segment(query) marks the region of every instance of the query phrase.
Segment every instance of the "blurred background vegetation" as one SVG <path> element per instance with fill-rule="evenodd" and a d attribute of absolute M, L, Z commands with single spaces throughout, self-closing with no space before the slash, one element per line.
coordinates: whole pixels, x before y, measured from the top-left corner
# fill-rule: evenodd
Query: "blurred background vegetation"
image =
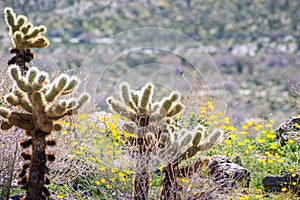
<path fill-rule="evenodd" d="M 48 29 L 47 36 L 51 41 L 50 49 L 39 51 L 36 63 L 40 63 L 45 68 L 49 69 L 53 66 L 57 66 L 64 70 L 80 66 L 82 62 L 91 50 L 106 39 L 113 35 L 133 28 L 150 27 L 163 27 L 178 31 L 185 34 L 199 42 L 208 51 L 219 68 L 224 80 L 225 88 L 228 93 L 228 106 L 232 111 L 228 113 L 240 121 L 250 117 L 268 117 L 272 113 L 272 118 L 282 120 L 299 113 L 300 69 L 299 55 L 300 47 L 300 1 L 294 0 L 198 0 L 122 0 L 118 1 L 94 0 L 4 0 L 0 2 L 1 11 L 7 6 L 13 8 L 17 14 L 27 15 L 31 22 L 35 24 L 44 24 Z M 0 53 L 2 61 L 2 69 L 6 68 L 5 64 L 8 57 L 8 49 L 10 45 L 5 22 L 0 20 L 0 38 L 1 42 Z M 43 62 L 38 60 L 43 56 Z"/>

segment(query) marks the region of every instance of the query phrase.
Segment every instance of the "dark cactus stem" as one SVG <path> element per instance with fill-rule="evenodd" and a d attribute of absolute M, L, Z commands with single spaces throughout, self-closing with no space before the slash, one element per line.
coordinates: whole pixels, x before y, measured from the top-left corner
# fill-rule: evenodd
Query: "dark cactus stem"
<path fill-rule="evenodd" d="M 177 171 L 178 172 L 177 167 L 178 169 L 178 164 L 169 164 L 168 166 L 164 168 L 164 177 L 162 181 L 162 186 L 160 194 L 160 200 L 182 200 L 181 194 L 182 188 L 182 187 L 178 182 L 177 176 L 178 177 Z"/>
<path fill-rule="evenodd" d="M 147 200 L 148 198 L 149 189 L 151 177 L 150 179 L 150 173 L 148 172 L 141 172 L 143 173 L 138 173 L 135 175 L 134 182 L 134 200 Z"/>
<path fill-rule="evenodd" d="M 34 58 L 34 54 L 30 52 L 30 49 L 25 49 L 27 50 L 21 49 L 21 50 L 14 48 L 12 49 L 10 49 L 10 53 L 13 53 L 17 54 L 8 61 L 8 65 L 16 64 L 17 65 L 20 67 L 22 75 L 25 75 L 28 70 L 28 66 L 27 68 L 26 63 L 30 63 Z"/>
<path fill-rule="evenodd" d="M 25 186 L 26 190 L 26 195 L 24 199 L 29 200 L 36 200 L 47 199 L 47 194 L 44 193 L 45 188 L 44 186 L 46 178 L 45 179 L 46 172 L 47 174 L 49 170 L 46 165 L 47 160 L 46 157 L 46 136 L 50 134 L 41 130 L 36 130 L 32 135 L 32 155 L 31 159 L 30 166 L 28 181 L 27 185 Z"/>
<path fill-rule="evenodd" d="M 147 151 L 147 149 L 146 142 L 142 139 L 137 139 L 138 152 L 136 157 L 138 158 L 137 169 L 139 169 L 139 172 L 136 172 L 134 179 L 134 200 L 148 200 L 149 189 L 151 180 L 151 176 L 149 170 L 149 163 L 144 161 L 146 161 L 145 158 L 146 157 L 150 156 Z"/>

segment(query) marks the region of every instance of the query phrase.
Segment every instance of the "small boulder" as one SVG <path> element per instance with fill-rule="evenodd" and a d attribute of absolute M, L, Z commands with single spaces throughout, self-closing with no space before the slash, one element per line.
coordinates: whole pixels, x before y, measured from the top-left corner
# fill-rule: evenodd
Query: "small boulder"
<path fill-rule="evenodd" d="M 265 191 L 272 192 L 281 192 L 283 191 L 282 188 L 286 188 L 286 192 L 287 191 L 291 190 L 294 194 L 296 194 L 300 196 L 300 174 L 298 173 L 287 173 L 281 176 L 268 176 L 263 179 L 263 186 L 265 190 Z"/>

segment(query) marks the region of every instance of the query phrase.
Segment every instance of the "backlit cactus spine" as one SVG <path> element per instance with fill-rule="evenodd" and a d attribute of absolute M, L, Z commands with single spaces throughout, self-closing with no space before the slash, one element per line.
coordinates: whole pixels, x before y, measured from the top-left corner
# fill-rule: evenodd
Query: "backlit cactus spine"
<path fill-rule="evenodd" d="M 125 131 L 130 132 L 136 136 L 129 138 L 129 142 L 132 148 L 131 154 L 138 160 L 136 168 L 140 170 L 135 173 L 134 184 L 134 200 L 141 200 L 148 199 L 148 194 L 150 182 L 150 173 L 148 163 L 150 162 L 151 156 L 156 150 L 159 143 L 164 144 L 168 139 L 169 134 L 165 133 L 169 129 L 168 125 L 168 121 L 183 110 L 183 105 L 179 102 L 180 94 L 176 92 L 172 92 L 168 97 L 164 98 L 159 102 L 153 102 L 154 85 L 152 83 L 148 83 L 139 91 L 131 90 L 129 84 L 124 82 L 125 83 L 120 84 L 120 95 L 121 101 L 115 99 L 111 97 L 107 98 L 107 103 L 112 111 L 130 120 L 130 122 L 125 123 L 124 126 Z M 138 162 L 142 160 L 146 162 Z"/>
<path fill-rule="evenodd" d="M 164 177 L 162 181 L 162 185 L 160 195 L 160 200 L 167 200 L 172 199 L 177 200 L 181 200 L 181 192 L 182 188 L 178 181 L 178 177 L 186 177 L 181 173 L 189 169 L 189 176 L 201 169 L 195 169 L 196 165 L 192 165 L 180 168 L 181 161 L 187 160 L 194 156 L 201 151 L 205 151 L 213 147 L 222 136 L 223 135 L 223 131 L 219 129 L 214 130 L 209 136 L 206 140 L 201 141 L 202 138 L 205 132 L 205 127 L 199 125 L 194 131 L 181 130 L 178 134 L 178 136 L 175 136 L 175 140 L 167 145 L 165 149 L 166 149 L 168 155 L 174 156 L 174 160 L 173 160 L 163 169 Z M 174 134 L 177 135 L 177 133 Z"/>
<path fill-rule="evenodd" d="M 31 151 L 23 150 L 21 155 L 25 161 L 21 171 L 18 176 L 20 185 L 26 190 L 26 194 L 23 199 L 30 200 L 35 200 L 48 199 L 50 193 L 44 185 L 51 183 L 47 176 L 49 169 L 47 166 L 47 162 L 55 160 L 55 154 L 46 151 L 46 146 L 55 146 L 56 140 L 46 138 L 54 131 L 59 131 L 62 127 L 57 121 L 65 116 L 74 114 L 88 99 L 88 94 L 83 94 L 78 98 L 72 98 L 68 100 L 58 100 L 58 97 L 73 93 L 80 81 L 75 77 L 70 77 L 66 75 L 62 75 L 55 79 L 53 83 L 49 83 L 48 76 L 45 72 L 40 71 L 34 67 L 30 69 L 25 77 L 21 76 L 21 71 L 17 65 L 11 65 L 8 70 L 12 80 L 15 84 L 11 93 L 8 94 L 5 99 L 12 107 L 19 107 L 18 111 L 14 111 L 4 107 L 0 107 L 0 115 L 3 119 L 1 126 L 1 130 L 8 130 L 14 125 L 26 131 L 26 135 L 31 138 L 20 142 L 21 146 L 25 148 L 31 147 Z"/>
<path fill-rule="evenodd" d="M 28 69 L 25 63 L 29 63 L 34 58 L 34 54 L 30 52 L 30 48 L 43 48 L 48 46 L 49 42 L 47 38 L 42 35 L 47 31 L 46 26 L 34 26 L 26 20 L 28 18 L 22 15 L 17 16 L 11 8 L 5 8 L 4 12 L 5 14 L 5 20 L 9 28 L 9 35 L 12 41 L 13 46 L 10 50 L 10 53 L 15 53 L 16 55 L 8 61 L 8 65 L 17 64 L 22 70 L 22 74 L 24 75 Z"/>

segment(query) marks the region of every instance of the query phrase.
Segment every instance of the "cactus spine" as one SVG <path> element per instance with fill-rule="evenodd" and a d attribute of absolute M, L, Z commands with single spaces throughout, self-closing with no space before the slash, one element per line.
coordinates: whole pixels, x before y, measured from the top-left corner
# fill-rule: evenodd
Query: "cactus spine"
<path fill-rule="evenodd" d="M 9 35 L 11 39 L 13 46 L 10 50 L 10 54 L 11 53 L 17 54 L 8 61 L 8 65 L 17 64 L 22 70 L 23 76 L 29 68 L 25 65 L 34 59 L 34 54 L 30 52 L 30 48 L 43 48 L 48 46 L 49 42 L 47 38 L 42 35 L 47 31 L 46 26 L 34 26 L 26 20 L 28 18 L 22 15 L 17 16 L 11 8 L 5 8 L 4 12 L 5 14 L 5 20 L 9 28 Z"/>
<path fill-rule="evenodd" d="M 80 81 L 75 77 L 61 76 L 55 79 L 52 84 L 49 83 L 48 76 L 45 72 L 41 72 L 37 68 L 33 67 L 29 70 L 26 77 L 23 77 L 19 68 L 17 65 L 11 65 L 8 70 L 12 80 L 16 84 L 13 90 L 7 95 L 5 99 L 11 106 L 20 108 L 19 111 L 13 111 L 4 107 L 0 107 L 0 115 L 4 120 L 1 125 L 1 130 L 9 130 L 13 125 L 25 130 L 29 139 L 19 142 L 24 149 L 31 147 L 31 151 L 25 150 L 20 153 L 25 161 L 22 169 L 18 176 L 20 185 L 26 190 L 26 195 L 24 199 L 34 200 L 47 199 L 50 193 L 44 185 L 50 183 L 48 176 L 49 169 L 47 163 L 55 160 L 55 154 L 46 151 L 46 146 L 55 146 L 56 140 L 46 138 L 54 131 L 59 131 L 63 127 L 56 121 L 67 115 L 71 115 L 77 111 L 88 99 L 88 95 L 84 94 L 77 98 L 73 98 L 69 100 L 58 100 L 58 97 L 72 92 L 76 89 L 75 87 Z"/>

